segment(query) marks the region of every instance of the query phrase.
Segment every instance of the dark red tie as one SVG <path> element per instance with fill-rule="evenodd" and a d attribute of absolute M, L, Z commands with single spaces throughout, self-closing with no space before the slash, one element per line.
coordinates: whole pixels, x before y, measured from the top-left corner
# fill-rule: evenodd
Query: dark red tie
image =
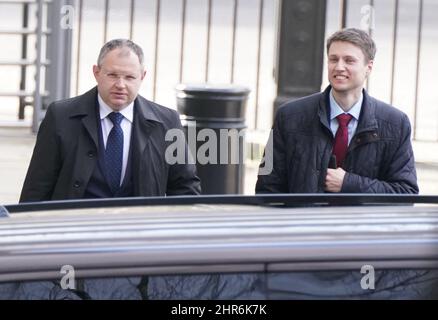
<path fill-rule="evenodd" d="M 352 117 L 350 114 L 339 114 L 337 118 L 339 125 L 338 129 L 336 133 L 334 142 L 333 153 L 336 157 L 337 167 L 341 167 L 346 155 L 348 146 L 348 125 Z"/>

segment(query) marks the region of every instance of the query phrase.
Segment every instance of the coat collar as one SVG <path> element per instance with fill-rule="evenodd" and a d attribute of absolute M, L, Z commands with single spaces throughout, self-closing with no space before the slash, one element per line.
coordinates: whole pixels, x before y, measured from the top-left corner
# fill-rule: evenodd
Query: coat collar
<path fill-rule="evenodd" d="M 78 101 L 77 106 L 72 112 L 71 117 L 84 116 L 96 116 L 96 108 L 90 108 L 90 106 L 97 106 L 97 87 L 95 87 L 90 90 L 82 95 L 77 97 Z M 139 116 L 143 119 L 162 123 L 163 122 L 154 112 L 150 105 L 150 102 L 138 95 L 134 102 Z"/>
<path fill-rule="evenodd" d="M 97 86 L 82 95 L 77 97 L 77 102 L 73 111 L 72 112 L 70 117 L 80 117 L 83 124 L 96 146 L 98 145 L 98 135 L 96 122 L 97 120 L 98 104 L 97 95 L 98 93 Z M 149 102 L 149 101 L 138 95 L 134 102 L 134 109 L 135 117 L 137 120 L 138 129 L 147 134 L 158 123 L 164 122 L 157 116 Z"/>
<path fill-rule="evenodd" d="M 159 118 L 155 112 L 156 107 L 150 102 L 140 96 L 138 96 L 135 101 L 134 110 L 134 120 L 131 143 L 131 148 L 133 148 L 132 159 L 132 166 L 133 172 L 138 173 L 133 175 L 134 194 L 142 194 L 141 190 L 147 193 L 154 193 L 150 190 L 154 186 L 149 182 L 153 180 L 153 171 L 150 166 L 148 169 L 144 169 L 144 159 L 148 159 L 146 162 L 151 164 L 152 155 L 147 154 L 149 145 L 149 149 L 158 148 L 152 144 L 162 142 L 152 138 L 154 130 L 164 122 Z M 152 179 L 144 178 L 146 177 L 150 177 Z"/>
<path fill-rule="evenodd" d="M 142 120 L 163 123 L 163 122 L 157 115 L 154 111 L 153 107 L 151 106 L 151 102 L 148 101 L 141 96 L 136 97 L 134 107 L 137 114 Z"/>
<path fill-rule="evenodd" d="M 357 129 L 356 130 L 356 135 L 362 132 L 376 130 L 378 126 L 375 113 L 376 111 L 376 102 L 372 97 L 368 95 L 367 91 L 363 88 L 363 99 L 362 106 Z M 318 113 L 321 123 L 330 130 L 330 106 L 329 97 L 331 86 L 329 85 L 321 94 Z"/>
<path fill-rule="evenodd" d="M 73 99 L 77 99 L 77 103 L 75 105 L 74 109 L 73 109 L 70 117 L 87 116 L 96 116 L 97 96 L 97 87 L 93 88 L 87 92 Z"/>
<path fill-rule="evenodd" d="M 140 96 L 138 96 L 135 101 L 134 108 L 134 120 L 133 133 L 136 138 L 137 147 L 141 155 L 147 144 L 149 140 L 150 134 L 155 127 L 163 122 L 154 112 L 153 108 L 150 102 Z"/>
<path fill-rule="evenodd" d="M 98 144 L 97 119 L 98 104 L 97 99 L 97 87 L 95 87 L 82 95 L 77 97 L 77 102 L 75 105 L 70 117 L 80 117 L 83 124 L 94 143 L 97 148 Z"/>

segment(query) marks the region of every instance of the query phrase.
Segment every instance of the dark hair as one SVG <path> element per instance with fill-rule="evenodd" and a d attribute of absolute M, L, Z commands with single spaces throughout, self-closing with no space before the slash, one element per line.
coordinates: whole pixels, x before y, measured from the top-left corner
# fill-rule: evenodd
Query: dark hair
<path fill-rule="evenodd" d="M 128 48 L 137 55 L 138 58 L 141 65 L 143 66 L 144 60 L 144 54 L 142 48 L 129 39 L 113 39 L 104 44 L 105 45 L 101 48 L 97 61 L 97 65 L 100 67 L 105 56 L 111 51 L 118 48 Z"/>
<path fill-rule="evenodd" d="M 327 43 L 327 54 L 330 47 L 333 42 L 339 41 L 343 41 L 351 43 L 355 45 L 361 49 L 364 55 L 367 60 L 367 62 L 374 59 L 376 52 L 376 47 L 375 43 L 368 33 L 362 30 L 354 28 L 346 28 L 336 32 L 328 38 Z"/>

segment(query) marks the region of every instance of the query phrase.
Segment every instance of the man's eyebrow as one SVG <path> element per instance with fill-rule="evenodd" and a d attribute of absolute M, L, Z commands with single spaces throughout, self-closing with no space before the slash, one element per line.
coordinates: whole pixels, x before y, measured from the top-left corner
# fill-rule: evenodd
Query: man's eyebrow
<path fill-rule="evenodd" d="M 348 55 L 342 56 L 335 54 L 331 54 L 330 53 L 329 58 L 334 57 L 350 58 L 351 59 L 358 59 L 356 56 L 352 55 Z"/>

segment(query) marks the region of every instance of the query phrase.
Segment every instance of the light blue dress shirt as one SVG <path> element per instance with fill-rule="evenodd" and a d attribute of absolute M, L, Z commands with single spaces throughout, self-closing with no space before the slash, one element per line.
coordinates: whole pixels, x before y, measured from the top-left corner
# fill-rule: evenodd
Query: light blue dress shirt
<path fill-rule="evenodd" d="M 353 117 L 352 118 L 349 123 L 348 128 L 348 144 L 349 144 L 356 131 L 358 123 L 362 105 L 363 99 L 363 94 L 362 92 L 359 99 L 348 112 L 344 112 L 344 111 L 339 105 L 336 101 L 331 90 L 329 95 L 330 101 L 330 128 L 332 132 L 333 136 L 335 136 L 339 126 L 338 122 L 336 118 L 339 115 L 344 113 L 349 114 Z"/>

